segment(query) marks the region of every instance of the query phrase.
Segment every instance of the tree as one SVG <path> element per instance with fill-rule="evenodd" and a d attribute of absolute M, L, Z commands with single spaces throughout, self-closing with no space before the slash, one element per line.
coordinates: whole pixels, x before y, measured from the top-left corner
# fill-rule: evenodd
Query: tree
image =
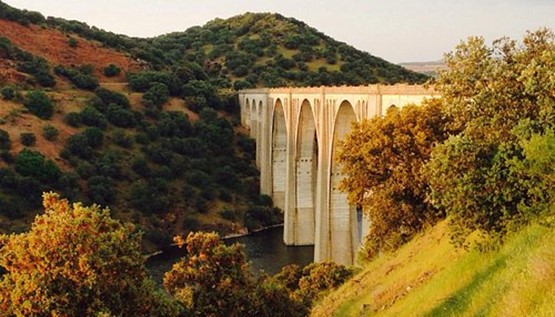
<path fill-rule="evenodd" d="M 21 143 L 25 146 L 33 146 L 36 142 L 36 136 L 32 133 L 28 132 L 24 132 L 20 134 L 20 139 Z"/>
<path fill-rule="evenodd" d="M 51 160 L 45 158 L 41 153 L 27 149 L 23 149 L 18 155 L 14 163 L 15 165 L 15 169 L 20 175 L 32 177 L 44 184 L 55 184 L 61 175 L 61 172 L 58 166 Z"/>
<path fill-rule="evenodd" d="M 380 252 L 394 249 L 406 242 L 422 229 L 425 224 L 434 222 L 444 215 L 426 200 L 429 189 L 428 182 L 421 170 L 427 160 L 434 145 L 446 139 L 448 135 L 447 125 L 448 121 L 442 110 L 442 104 L 434 99 L 421 106 L 410 105 L 400 109 L 392 106 L 383 118 L 377 117 L 354 124 L 353 128 L 340 148 L 338 157 L 341 162 L 345 178 L 341 184 L 341 188 L 348 192 L 350 204 L 362 207 L 372 224 L 366 238 L 365 249 L 367 257 L 373 257 Z"/>
<path fill-rule="evenodd" d="M 55 140 L 58 137 L 59 133 L 58 129 L 55 127 L 51 125 L 45 125 L 42 130 L 42 134 L 45 139 L 51 141 Z"/>
<path fill-rule="evenodd" d="M 541 134 L 553 126 L 555 99 L 552 92 L 555 87 L 555 78 L 551 75 L 555 65 L 555 35 L 550 31 L 542 29 L 525 36 L 522 46 L 507 38 L 495 41 L 492 47 L 488 47 L 482 38 L 470 38 L 458 46 L 454 52 L 446 55 L 447 70 L 440 73 L 435 87 L 441 94 L 448 114 L 455 118 L 453 125 L 462 131 L 459 135 L 451 137 L 433 151 L 427 172 L 431 188 L 431 200 L 436 207 L 444 209 L 450 217 L 453 240 L 461 245 L 470 233 L 477 232 L 492 241 L 501 241 L 507 232 L 524 225 L 546 210 L 541 209 L 554 193 L 549 189 L 540 194 L 537 188 L 543 188 L 539 176 L 524 168 L 528 154 L 523 146 L 534 134 Z"/>
<path fill-rule="evenodd" d="M 8 132 L 2 129 L 0 129 L 0 150 L 9 150 L 11 144 L 10 140 L 10 136 Z"/>
<path fill-rule="evenodd" d="M 167 87 L 167 86 L 161 83 L 153 83 L 149 89 L 145 93 L 142 98 L 143 104 L 148 107 L 155 107 L 159 108 L 168 101 L 170 92 Z"/>
<path fill-rule="evenodd" d="M 53 193 L 44 193 L 43 198 L 44 214 L 36 217 L 30 232 L 0 236 L 0 265 L 8 272 L 0 277 L 0 309 L 5 315 L 31 316 L 89 316 L 93 315 L 130 316 L 178 316 L 178 308 L 162 293 L 156 290 L 153 283 L 147 276 L 143 256 L 140 250 L 140 235 L 131 224 L 124 225 L 110 218 L 108 209 L 102 209 L 96 205 L 85 207 L 78 203 L 72 204 Z"/>
<path fill-rule="evenodd" d="M 255 285 L 242 246 L 238 244 L 226 246 L 216 233 L 199 233 L 189 233 L 186 242 L 179 238 L 175 240 L 181 245 L 186 245 L 187 253 L 164 277 L 164 287 L 187 308 L 195 316 L 255 316 L 257 304 L 254 291 Z"/>
<path fill-rule="evenodd" d="M 54 112 L 54 107 L 51 100 L 45 92 L 41 90 L 37 90 L 35 91 L 31 91 L 27 94 L 24 102 L 24 106 L 33 114 L 42 119 L 50 119 Z"/>
<path fill-rule="evenodd" d="M 103 69 L 103 72 L 105 76 L 109 77 L 113 77 L 118 75 L 121 73 L 121 69 L 116 65 L 112 63 L 111 63 Z"/>

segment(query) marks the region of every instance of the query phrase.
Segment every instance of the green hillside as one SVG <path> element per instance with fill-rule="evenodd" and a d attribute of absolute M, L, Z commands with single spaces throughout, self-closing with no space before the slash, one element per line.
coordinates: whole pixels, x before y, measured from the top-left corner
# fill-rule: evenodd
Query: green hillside
<path fill-rule="evenodd" d="M 456 248 L 449 242 L 447 224 L 445 220 L 393 253 L 379 258 L 364 266 L 363 271 L 327 297 L 313 309 L 311 316 L 477 316 L 555 316 L 555 250 L 552 246 L 555 242 L 555 234 L 550 226 L 532 225 L 510 237 L 504 246 L 497 251 L 485 254 L 475 249 L 471 251 Z"/>
<path fill-rule="evenodd" d="M 26 230 L 40 205 L 42 192 L 54 190 L 73 200 L 110 206 L 116 218 L 139 224 L 151 246 L 170 244 L 172 235 L 200 229 L 214 230 L 224 234 L 241 232 L 283 221 L 268 196 L 259 195 L 259 175 L 254 163 L 255 144 L 241 125 L 235 89 L 258 86 L 366 84 L 370 83 L 423 82 L 427 77 L 409 71 L 334 40 L 299 21 L 276 14 L 245 14 L 225 20 L 217 19 L 203 26 L 148 39 L 132 38 L 89 26 L 82 22 L 44 16 L 40 13 L 17 9 L 0 2 L 0 87 L 2 94 L 0 105 L 0 229 L 3 233 Z"/>

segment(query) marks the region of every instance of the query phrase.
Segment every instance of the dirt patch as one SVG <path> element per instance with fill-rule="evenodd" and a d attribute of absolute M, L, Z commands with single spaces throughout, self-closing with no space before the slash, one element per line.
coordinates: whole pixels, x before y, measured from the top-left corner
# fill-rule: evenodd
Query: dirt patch
<path fill-rule="evenodd" d="M 66 34 L 54 29 L 44 28 L 36 25 L 24 26 L 15 22 L 4 20 L 0 20 L 0 35 L 7 38 L 20 48 L 31 53 L 45 58 L 54 65 L 60 64 L 65 66 L 91 64 L 95 66 L 95 75 L 103 81 L 124 81 L 123 74 L 117 77 L 111 78 L 106 78 L 102 73 L 102 69 L 111 63 L 118 65 L 124 71 L 136 71 L 141 69 L 140 64 L 125 54 L 109 48 L 103 47 L 101 43 L 96 42 L 85 39 L 73 34 Z M 74 38 L 77 42 L 77 47 L 70 47 L 69 42 L 69 38 Z"/>

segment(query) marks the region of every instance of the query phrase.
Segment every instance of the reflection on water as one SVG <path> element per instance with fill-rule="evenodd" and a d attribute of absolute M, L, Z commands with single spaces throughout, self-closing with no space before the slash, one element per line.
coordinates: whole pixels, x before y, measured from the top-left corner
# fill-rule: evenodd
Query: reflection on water
<path fill-rule="evenodd" d="M 313 261 L 313 254 L 314 250 L 313 246 L 293 247 L 288 247 L 284 245 L 282 241 L 283 233 L 283 227 L 277 227 L 258 232 L 248 236 L 225 240 L 228 245 L 237 242 L 245 245 L 245 252 L 255 273 L 261 270 L 269 274 L 275 274 L 284 266 L 290 264 L 297 264 L 301 266 L 305 266 Z M 183 250 L 176 247 L 170 249 L 159 255 L 150 258 L 147 262 L 147 269 L 157 283 L 161 283 L 164 273 L 170 270 L 173 264 L 177 262 L 183 254 Z"/>

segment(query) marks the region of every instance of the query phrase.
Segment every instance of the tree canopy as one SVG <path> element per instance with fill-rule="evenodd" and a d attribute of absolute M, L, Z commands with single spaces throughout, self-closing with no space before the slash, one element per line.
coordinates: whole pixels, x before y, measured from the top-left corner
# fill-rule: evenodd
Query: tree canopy
<path fill-rule="evenodd" d="M 158 291 L 147 276 L 144 264 L 144 259 L 140 251 L 140 235 L 131 224 L 124 225 L 110 218 L 109 211 L 96 205 L 85 207 L 79 203 L 71 204 L 54 193 L 45 193 L 43 197 L 44 215 L 37 216 L 29 232 L 0 236 L 0 265 L 7 273 L 0 276 L 0 310 L 7 316 L 93 316 L 101 313 L 113 316 L 176 316 L 178 312 L 177 307 L 162 293 Z"/>

